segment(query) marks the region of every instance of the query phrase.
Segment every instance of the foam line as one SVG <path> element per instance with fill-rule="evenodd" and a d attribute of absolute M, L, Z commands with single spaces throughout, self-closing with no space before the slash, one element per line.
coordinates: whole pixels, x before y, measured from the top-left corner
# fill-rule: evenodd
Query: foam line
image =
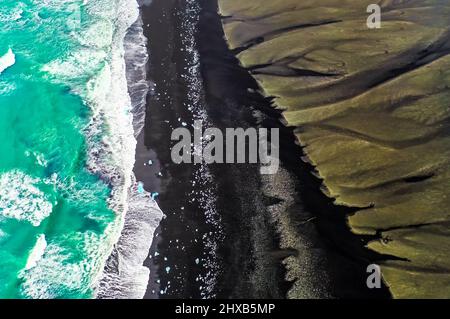
<path fill-rule="evenodd" d="M 14 65 L 16 61 L 15 59 L 15 55 L 12 50 L 13 49 L 9 48 L 6 54 L 0 57 L 0 74 L 8 68 Z"/>

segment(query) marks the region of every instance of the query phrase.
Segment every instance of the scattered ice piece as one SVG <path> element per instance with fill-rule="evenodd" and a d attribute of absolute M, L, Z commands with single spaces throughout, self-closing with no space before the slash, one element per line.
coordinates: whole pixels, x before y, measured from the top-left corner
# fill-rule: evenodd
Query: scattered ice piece
<path fill-rule="evenodd" d="M 199 258 L 196 258 L 195 261 L 196 264 L 198 265 L 200 261 Z"/>
<path fill-rule="evenodd" d="M 186 127 L 187 125 L 187 123 L 186 122 L 182 122 L 182 126 Z"/>
<path fill-rule="evenodd" d="M 156 251 L 154 255 L 155 257 L 160 255 L 159 254 L 158 252 L 157 252 Z"/>
<path fill-rule="evenodd" d="M 171 268 L 172 267 L 166 267 L 165 269 L 167 274 L 170 272 Z"/>
<path fill-rule="evenodd" d="M 159 177 L 162 177 L 163 175 L 160 171 L 158 174 Z"/>
<path fill-rule="evenodd" d="M 150 159 L 148 162 L 148 165 L 152 165 L 153 163 L 152 159 L 151 161 Z"/>
<path fill-rule="evenodd" d="M 164 261 L 167 261 L 168 260 L 167 257 L 164 257 Z"/>
<path fill-rule="evenodd" d="M 160 281 L 159 279 L 155 281 L 157 282 L 155 283 L 158 283 L 159 285 Z"/>
<path fill-rule="evenodd" d="M 142 182 L 138 182 L 137 190 L 139 194 L 140 194 L 144 193 L 145 189 L 144 191 L 144 184 Z"/>
<path fill-rule="evenodd" d="M 162 290 L 160 290 L 160 294 L 163 295 L 165 292 Z"/>

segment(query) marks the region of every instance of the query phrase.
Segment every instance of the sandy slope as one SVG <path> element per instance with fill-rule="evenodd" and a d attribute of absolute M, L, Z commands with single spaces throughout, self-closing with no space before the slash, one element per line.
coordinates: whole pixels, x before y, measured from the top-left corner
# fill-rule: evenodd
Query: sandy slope
<path fill-rule="evenodd" d="M 369 249 L 398 258 L 390 258 L 381 265 L 383 277 L 394 297 L 450 297 L 450 198 L 448 189 L 450 177 L 450 88 L 450 3 L 440 0 L 393 0 L 379 1 L 382 7 L 382 28 L 377 30 L 368 29 L 366 8 L 373 0 L 250 0 L 219 0 L 225 33 L 230 47 L 236 51 L 241 62 L 258 81 L 266 95 L 274 97 L 274 105 L 283 110 L 286 124 L 297 127 L 296 136 L 324 182 L 324 191 L 339 204 L 361 208 L 356 214 L 348 217 L 349 226 L 356 234 L 378 234 L 380 239 L 369 243 Z"/>

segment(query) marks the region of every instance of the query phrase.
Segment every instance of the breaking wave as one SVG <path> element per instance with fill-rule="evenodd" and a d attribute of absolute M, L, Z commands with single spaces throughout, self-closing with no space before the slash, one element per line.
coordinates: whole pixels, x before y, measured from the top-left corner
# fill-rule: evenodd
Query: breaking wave
<path fill-rule="evenodd" d="M 5 218 L 28 222 L 36 233 L 34 246 L 30 248 L 24 267 L 17 275 L 21 282 L 20 296 L 31 298 L 75 298 L 87 296 L 102 298 L 143 298 L 147 286 L 149 270 L 142 265 L 149 251 L 154 231 L 162 218 L 162 212 L 148 193 L 138 193 L 133 171 L 135 161 L 136 139 L 144 124 L 145 110 L 145 99 L 149 86 L 146 80 L 145 66 L 147 61 L 146 44 L 136 0 L 30 0 L 37 9 L 31 16 L 27 7 L 18 11 L 13 21 L 19 20 L 27 13 L 27 18 L 37 22 L 36 30 L 42 27 L 40 21 L 48 18 L 47 8 L 56 7 L 56 12 L 71 12 L 64 27 L 75 45 L 68 52 L 49 61 L 40 68 L 50 82 L 67 87 L 71 94 L 78 96 L 90 110 L 88 124 L 79 126 L 86 140 L 86 166 L 91 176 L 98 177 L 100 183 L 91 182 L 88 190 L 73 179 L 63 178 L 55 173 L 49 178 L 43 180 L 29 176 L 18 170 L 7 172 L 0 175 L 0 219 Z M 86 218 L 82 223 L 89 223 L 89 228 L 83 230 L 82 225 L 67 232 L 59 231 L 48 237 L 41 225 L 52 213 L 55 203 L 42 190 L 41 184 L 62 193 L 65 200 L 80 208 L 79 214 L 85 214 Z M 115 213 L 115 218 L 110 219 L 106 213 L 97 214 L 84 208 L 81 204 L 105 195 L 100 186 L 104 184 L 108 186 L 107 207 Z M 0 73 L 15 63 L 15 56 L 10 48 L 6 55 L 0 57 Z M 50 171 L 54 167 L 38 154 L 33 158 L 42 169 Z M 108 225 L 101 232 L 95 230 L 95 221 Z M 11 255 L 5 250 L 4 255 L 13 260 Z M 5 86 L 4 93 L 14 90 Z M 9 235 L 0 231 L 1 237 Z M 15 267 L 16 261 L 9 263 Z"/>
<path fill-rule="evenodd" d="M 15 55 L 12 50 L 13 49 L 9 48 L 6 54 L 0 57 L 0 74 L 5 70 L 15 64 Z"/>
<path fill-rule="evenodd" d="M 144 297 L 147 288 L 150 271 L 143 264 L 148 255 L 152 242 L 154 232 L 163 216 L 157 204 L 149 193 L 139 189 L 139 185 L 132 175 L 132 186 L 128 193 L 128 207 L 123 228 L 119 240 L 115 246 L 106 264 L 104 273 L 98 289 L 97 298 L 125 298 L 140 299 Z M 148 57 L 145 37 L 143 33 L 141 16 L 129 29 L 124 42 L 128 89 L 131 100 L 133 119 L 133 129 L 136 139 L 144 127 L 145 119 L 146 97 L 150 86 L 147 79 L 146 68 Z"/>

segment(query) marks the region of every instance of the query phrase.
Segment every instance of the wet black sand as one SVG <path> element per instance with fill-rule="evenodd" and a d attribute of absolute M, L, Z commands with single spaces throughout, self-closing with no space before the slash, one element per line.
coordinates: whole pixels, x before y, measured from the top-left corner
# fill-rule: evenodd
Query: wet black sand
<path fill-rule="evenodd" d="M 172 129 L 181 126 L 183 122 L 189 127 L 196 115 L 187 109 L 191 102 L 190 90 L 193 82 L 186 77 L 186 68 L 192 66 L 192 52 L 186 51 L 185 31 L 180 30 L 186 23 L 186 6 L 195 1 L 170 0 L 153 0 L 151 4 L 142 8 L 145 34 L 149 40 L 149 78 L 156 83 L 154 92 L 148 99 L 146 125 L 138 144 L 138 152 L 135 172 L 138 180 L 144 182 L 146 190 L 159 193 L 158 202 L 166 216 L 156 233 L 149 258 L 145 263 L 152 270 L 146 298 L 199 298 L 203 297 L 236 298 L 284 298 L 291 284 L 284 280 L 285 271 L 281 261 L 289 255 L 299 255 L 298 251 L 279 249 L 279 237 L 272 212 L 283 199 L 271 195 L 270 188 L 276 193 L 277 184 L 267 186 L 267 180 L 259 176 L 259 166 L 250 164 L 234 165 L 212 165 L 207 168 L 209 174 L 205 176 L 201 167 L 188 164 L 176 165 L 171 162 L 169 146 Z M 388 297 L 386 289 L 371 291 L 365 287 L 365 267 L 378 257 L 364 249 L 364 242 L 350 234 L 343 219 L 350 209 L 336 207 L 320 191 L 320 182 L 311 175 L 312 168 L 300 161 L 303 152 L 296 144 L 291 130 L 279 124 L 278 113 L 271 108 L 270 101 L 257 94 L 257 85 L 229 51 L 224 40 L 215 0 L 197 1 L 201 8 L 198 30 L 194 30 L 196 46 L 200 54 L 200 76 L 197 80 L 203 94 L 200 99 L 210 124 L 215 127 L 279 127 L 281 131 L 281 156 L 282 166 L 293 186 L 290 196 L 295 203 L 286 212 L 305 241 L 305 249 L 311 257 L 303 262 L 315 269 L 302 279 L 311 285 L 305 285 L 305 296 L 319 297 Z M 188 15 L 197 14 L 191 10 Z"/>

